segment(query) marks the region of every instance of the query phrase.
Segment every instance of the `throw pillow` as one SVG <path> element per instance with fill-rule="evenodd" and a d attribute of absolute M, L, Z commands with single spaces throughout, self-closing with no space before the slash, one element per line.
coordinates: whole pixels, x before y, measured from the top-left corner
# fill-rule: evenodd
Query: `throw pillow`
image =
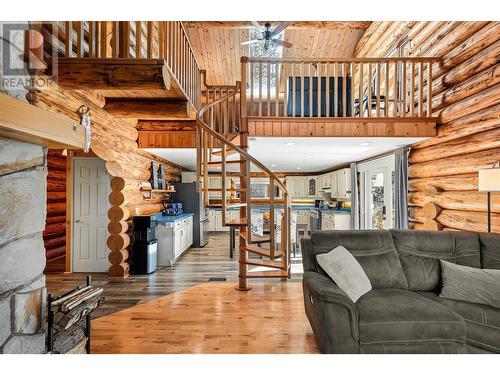
<path fill-rule="evenodd" d="M 442 287 L 440 297 L 445 298 L 483 304 L 498 308 L 500 308 L 500 270 L 490 269 L 481 269 L 467 266 L 459 265 L 442 260 L 440 260 L 441 269 Z"/>
<path fill-rule="evenodd" d="M 349 251 L 342 246 L 339 246 L 327 253 L 317 255 L 316 258 L 319 265 L 346 294 L 354 302 L 372 289 L 371 283 L 363 269 L 359 263 Z"/>

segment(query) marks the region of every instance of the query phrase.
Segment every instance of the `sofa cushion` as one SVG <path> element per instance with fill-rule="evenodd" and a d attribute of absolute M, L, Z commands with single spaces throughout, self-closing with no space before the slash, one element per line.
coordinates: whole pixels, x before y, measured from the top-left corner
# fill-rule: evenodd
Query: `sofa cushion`
<path fill-rule="evenodd" d="M 464 265 L 479 268 L 481 267 L 479 238 L 477 233 L 463 232 L 412 231 L 404 230 L 391 230 L 392 235 L 395 247 L 400 257 L 401 261 L 408 283 L 408 289 L 414 291 L 434 291 L 440 287 L 440 270 L 439 259 L 443 259 L 460 265 Z"/>
<path fill-rule="evenodd" d="M 481 262 L 482 268 L 493 269 L 500 269 L 500 234 L 488 233 L 483 233 L 479 235 L 481 251 Z"/>
<path fill-rule="evenodd" d="M 419 294 L 431 299 L 451 309 L 463 317 L 465 321 L 467 329 L 467 344 L 492 352 L 500 353 L 500 309 L 495 308 L 487 305 L 449 299 L 438 297 L 435 293 L 429 292 L 419 292 Z"/>
<path fill-rule="evenodd" d="M 379 230 L 360 230 L 355 231 L 323 231 L 313 232 L 311 236 L 312 250 L 313 254 L 305 254 L 304 257 L 314 256 L 314 260 L 310 259 L 304 263 L 309 264 L 314 261 L 316 272 L 323 272 L 318 266 L 316 260 L 316 255 L 328 252 L 339 246 L 345 247 L 357 260 L 365 272 L 373 288 L 394 288 L 407 289 L 407 282 L 397 253 L 393 243 L 392 237 L 389 231 Z"/>
<path fill-rule="evenodd" d="M 461 316 L 442 304 L 411 291 L 394 289 L 376 289 L 366 294 L 359 299 L 355 305 L 359 315 L 359 325 L 360 345 L 389 345 L 398 343 L 403 346 L 412 344 L 419 345 L 427 343 L 433 347 L 437 344 L 447 343 L 465 347 L 466 328 L 464 320 Z"/>

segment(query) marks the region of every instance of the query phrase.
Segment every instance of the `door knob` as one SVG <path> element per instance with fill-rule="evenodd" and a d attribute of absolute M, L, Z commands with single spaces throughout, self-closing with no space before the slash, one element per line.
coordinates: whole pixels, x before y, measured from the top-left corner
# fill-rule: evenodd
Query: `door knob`
<path fill-rule="evenodd" d="M 81 221 L 77 219 L 76 221 L 75 219 L 75 223 L 81 223 Z"/>

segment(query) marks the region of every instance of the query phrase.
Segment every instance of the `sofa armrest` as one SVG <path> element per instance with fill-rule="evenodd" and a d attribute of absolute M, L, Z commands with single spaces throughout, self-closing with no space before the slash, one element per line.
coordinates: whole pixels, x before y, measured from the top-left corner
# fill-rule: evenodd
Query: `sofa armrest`
<path fill-rule="evenodd" d="M 304 286 L 318 301 L 325 303 L 334 304 L 340 306 L 348 312 L 350 329 L 352 337 L 356 342 L 359 338 L 358 321 L 358 313 L 354 303 L 352 301 L 343 290 L 338 287 L 330 278 L 315 272 L 304 272 L 303 279 Z"/>

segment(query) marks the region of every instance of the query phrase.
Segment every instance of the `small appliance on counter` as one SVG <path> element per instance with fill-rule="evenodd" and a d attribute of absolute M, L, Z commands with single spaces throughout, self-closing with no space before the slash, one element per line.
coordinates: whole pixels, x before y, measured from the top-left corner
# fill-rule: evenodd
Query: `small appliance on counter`
<path fill-rule="evenodd" d="M 183 213 L 183 207 L 182 203 L 174 202 L 165 202 L 164 205 L 164 210 L 162 211 L 164 215 L 169 216 L 175 216 Z"/>
<path fill-rule="evenodd" d="M 156 271 L 157 265 L 157 241 L 155 235 L 155 230 L 156 222 L 154 221 L 152 216 L 137 216 L 133 218 L 133 242 L 131 248 L 131 269 L 133 274 L 148 274 Z"/>

